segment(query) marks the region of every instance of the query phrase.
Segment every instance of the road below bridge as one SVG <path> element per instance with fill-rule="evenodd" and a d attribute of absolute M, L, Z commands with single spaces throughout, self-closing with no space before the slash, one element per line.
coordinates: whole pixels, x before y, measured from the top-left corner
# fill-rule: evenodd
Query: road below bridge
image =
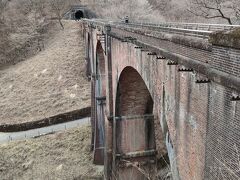
<path fill-rule="evenodd" d="M 0 133 L 0 143 L 5 143 L 10 141 L 27 139 L 36 137 L 52 133 L 64 130 L 73 128 L 84 125 L 90 123 L 90 118 L 88 117 L 86 118 L 85 118 L 69 122 L 53 125 L 41 128 L 34 129 L 26 131 L 17 132 L 5 133 Z"/>

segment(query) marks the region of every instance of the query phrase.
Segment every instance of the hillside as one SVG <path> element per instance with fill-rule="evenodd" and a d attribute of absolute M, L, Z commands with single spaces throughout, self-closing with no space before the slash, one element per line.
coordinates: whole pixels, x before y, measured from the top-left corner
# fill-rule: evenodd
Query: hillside
<path fill-rule="evenodd" d="M 58 29 L 45 46 L 44 50 L 38 53 L 34 56 L 21 62 L 4 69 L 0 70 L 0 124 L 4 124 L 22 122 L 37 120 L 54 115 L 90 106 L 90 85 L 85 76 L 84 42 L 78 22 L 72 21 L 64 21 L 65 30 Z"/>
<path fill-rule="evenodd" d="M 90 151 L 91 129 L 89 125 L 85 125 L 79 128 L 41 137 L 40 138 L 22 141 L 13 142 L 6 144 L 0 145 L 0 179 L 3 180 L 17 179 L 18 180 L 32 180 L 59 179 L 63 180 L 76 179 L 82 179 L 86 180 L 89 177 L 95 178 L 102 175 L 102 167 L 93 165 L 92 162 L 92 155 Z"/>

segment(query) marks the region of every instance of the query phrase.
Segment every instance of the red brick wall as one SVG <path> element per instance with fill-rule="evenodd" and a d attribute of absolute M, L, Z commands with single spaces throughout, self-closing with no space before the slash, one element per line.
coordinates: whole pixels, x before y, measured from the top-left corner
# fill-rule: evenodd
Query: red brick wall
<path fill-rule="evenodd" d="M 239 138 L 240 136 L 240 122 L 239 124 L 240 116 L 240 101 L 231 101 L 232 97 L 238 93 L 230 89 L 215 83 L 212 83 L 210 88 L 209 111 L 209 115 L 207 131 L 206 150 L 206 158 L 205 179 L 213 180 L 216 179 L 227 179 L 236 180 L 240 178 L 239 170 L 239 166 L 240 158 L 239 160 L 240 144 Z"/>
<path fill-rule="evenodd" d="M 213 54 L 213 57 L 211 62 L 210 63 L 211 65 L 220 71 L 222 71 L 228 73 L 237 77 L 240 77 L 240 50 L 238 49 L 229 48 L 227 47 L 213 46 L 212 50 Z"/>
<path fill-rule="evenodd" d="M 167 60 L 157 60 L 152 56 L 148 56 L 146 52 L 142 52 L 138 49 L 135 49 L 133 44 L 127 43 L 123 43 L 114 39 L 112 40 L 113 74 L 113 85 L 116 93 L 117 82 L 121 72 L 125 67 L 130 66 L 136 69 L 142 77 L 150 92 L 153 98 L 154 103 L 155 127 L 156 145 L 159 154 L 165 154 L 166 150 L 164 138 L 164 133 L 169 130 L 171 139 L 176 153 L 176 160 L 179 167 L 184 167 L 179 169 L 181 179 L 202 179 L 204 170 L 205 148 L 205 138 L 207 118 L 208 88 L 208 84 L 196 84 L 195 80 L 204 78 L 203 76 L 190 72 L 178 72 L 179 66 L 171 66 L 167 65 Z M 124 106 L 127 109 L 131 107 L 127 113 L 136 107 L 130 105 Z M 133 82 L 126 82 L 125 88 L 129 86 Z M 163 86 L 165 91 L 165 96 L 163 100 Z M 129 92 L 124 92 L 125 96 L 129 96 Z M 114 93 L 113 96 L 117 97 Z"/>
<path fill-rule="evenodd" d="M 192 73 L 186 72 L 178 72 L 179 80 L 179 93 L 177 99 L 179 98 L 178 109 L 179 114 L 175 123 L 176 132 L 177 132 L 175 140 L 177 153 L 178 157 L 178 166 L 183 168 L 179 168 L 179 172 L 182 179 L 201 179 L 203 178 L 205 150 L 205 139 L 206 129 L 208 110 L 208 84 L 196 84 L 196 79 L 204 79 L 204 77 L 200 75 L 196 75 Z"/>
<path fill-rule="evenodd" d="M 110 56 L 111 64 L 105 60 L 105 65 L 108 69 L 107 75 L 108 75 L 106 88 L 107 103 L 112 102 L 112 105 L 107 104 L 107 113 L 118 116 L 140 115 L 145 113 L 149 97 L 152 97 L 154 103 L 153 106 L 155 142 L 156 148 L 159 156 L 166 153 L 165 138 L 166 131 L 169 131 L 171 140 L 176 154 L 176 159 L 180 178 L 186 180 L 213 179 L 224 171 L 223 176 L 234 179 L 236 176 L 227 174 L 226 167 L 235 172 L 236 169 L 234 163 L 237 163 L 237 151 L 240 151 L 239 138 L 239 123 L 236 121 L 240 119 L 240 108 L 238 101 L 232 102 L 231 97 L 240 93 L 224 87 L 213 82 L 207 83 L 196 83 L 196 80 L 203 80 L 207 78 L 205 75 L 195 72 L 178 72 L 179 68 L 185 68 L 181 65 L 167 66 L 168 60 L 157 60 L 155 56 L 148 56 L 147 52 L 136 49 L 134 43 L 121 42 L 119 39 L 111 38 L 111 54 Z M 208 50 L 207 51 L 176 44 L 144 35 L 138 35 L 129 31 L 127 35 L 131 35 L 141 40 L 148 41 L 150 44 L 202 62 L 208 62 L 213 68 L 233 75 L 239 77 L 239 51 L 227 48 L 213 47 L 212 51 Z M 119 139 L 120 144 L 127 144 L 123 147 L 122 152 L 127 152 L 131 150 L 130 145 L 135 142 L 128 141 L 130 137 L 124 137 Z M 134 123 L 130 124 L 124 123 L 125 129 L 128 133 L 124 132 L 123 134 L 132 134 Z M 111 134 L 112 128 L 110 122 L 107 138 L 111 148 Z M 123 88 L 120 87 L 121 98 L 117 100 L 117 88 L 119 81 Z M 115 33 L 126 35 L 123 30 L 113 29 Z M 219 164 L 223 161 L 227 165 L 225 168 Z M 221 167 L 223 171 L 216 171 L 217 167 Z M 144 130 L 144 125 L 137 133 Z M 112 86 L 111 90 L 107 89 Z M 119 108 L 118 112 L 114 111 Z M 93 39 L 98 40 L 94 36 Z M 226 161 L 229 157 L 230 161 Z"/>

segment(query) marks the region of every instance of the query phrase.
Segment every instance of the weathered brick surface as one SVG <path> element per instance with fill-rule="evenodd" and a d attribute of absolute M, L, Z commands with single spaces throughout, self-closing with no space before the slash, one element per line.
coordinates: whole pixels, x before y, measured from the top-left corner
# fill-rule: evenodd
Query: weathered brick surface
<path fill-rule="evenodd" d="M 117 79 L 119 76 L 121 71 L 124 67 L 131 66 L 136 68 L 143 78 L 149 90 L 153 97 L 154 102 L 154 114 L 156 118 L 155 121 L 155 126 L 159 129 L 155 129 L 157 149 L 160 154 L 166 152 L 166 147 L 164 147 L 164 134 L 168 128 L 172 141 L 177 153 L 176 158 L 180 167 L 185 167 L 181 169 L 180 174 L 183 179 L 190 179 L 195 178 L 200 180 L 203 176 L 204 162 L 205 156 L 204 152 L 205 134 L 207 113 L 208 85 L 206 84 L 202 84 L 196 85 L 195 82 L 197 78 L 202 79 L 202 76 L 186 72 L 178 73 L 178 67 L 174 66 L 167 66 L 167 60 L 157 60 L 146 53 L 139 50 L 134 49 L 134 45 L 126 43 L 123 44 L 117 40 L 113 40 L 113 56 L 115 68 L 114 74 L 116 79 L 113 86 L 116 87 Z M 159 127 L 158 122 L 163 126 L 165 126 L 163 121 L 166 121 L 168 127 Z M 129 56 L 124 57 L 119 55 L 124 53 Z M 164 86 L 165 95 L 163 95 L 163 88 Z M 135 107 L 130 106 L 130 110 Z M 192 86 L 192 90 L 188 88 Z"/>
<path fill-rule="evenodd" d="M 127 67 L 122 72 L 118 82 L 119 100 L 119 107 L 115 107 L 119 110 L 116 113 L 116 115 L 123 116 L 138 115 L 151 114 L 152 110 L 147 108 L 152 105 L 152 99 L 150 94 L 140 75 L 139 75 L 137 71 L 132 68 L 128 67 Z"/>
<path fill-rule="evenodd" d="M 139 116 L 147 114 L 152 114 L 152 110 L 153 104 L 151 96 L 144 82 L 138 72 L 132 68 L 126 67 L 121 74 L 120 78 L 118 82 L 118 92 L 116 104 L 116 116 L 120 117 L 123 116 L 132 116 L 136 115 Z M 151 124 L 151 120 L 147 120 L 141 117 L 137 118 L 129 120 L 117 120 L 117 147 L 119 153 L 125 153 L 152 149 L 154 148 L 151 142 L 151 133 L 153 132 L 153 128 Z"/>
<path fill-rule="evenodd" d="M 211 52 L 205 50 L 193 48 L 183 45 L 174 43 L 166 40 L 159 39 L 155 37 L 148 36 L 140 34 L 137 34 L 133 32 L 127 32 L 123 30 L 113 28 L 112 33 L 115 33 L 122 38 L 130 36 L 135 38 L 140 41 L 145 42 L 146 42 L 151 45 L 160 48 L 162 48 L 168 51 L 182 55 L 202 62 L 207 62 L 211 61 Z"/>
<path fill-rule="evenodd" d="M 195 68 L 193 72 L 179 72 L 179 68 L 189 67 L 189 64 L 167 65 L 169 59 L 156 59 L 156 56 L 147 55 L 148 52 L 136 49 L 134 42 L 124 42 L 114 37 L 110 37 L 110 62 L 105 61 L 107 83 L 106 88 L 107 103 L 112 102 L 110 107 L 108 103 L 106 112 L 110 113 L 114 116 L 120 116 L 141 115 L 152 112 L 154 116 L 154 130 L 155 138 L 151 138 L 151 146 L 147 146 L 143 139 L 146 139 L 146 125 L 143 120 L 135 121 L 123 121 L 117 123 L 117 148 L 120 153 L 151 148 L 156 148 L 158 157 L 167 152 L 165 144 L 165 136 L 168 131 L 175 153 L 175 157 L 180 178 L 186 180 L 216 179 L 217 176 L 221 179 L 235 179 L 240 177 L 239 170 L 237 173 L 238 153 L 240 150 L 239 139 L 240 135 L 239 132 L 240 106 L 239 101 L 231 101 L 232 96 L 239 95 L 239 93 L 214 82 L 216 79 L 207 83 L 196 83 L 197 80 L 207 80 L 208 74 L 200 74 L 198 69 Z M 211 50 L 206 50 L 189 47 L 168 41 L 162 40 L 146 35 L 129 32 L 115 28 L 111 31 L 117 34 L 121 37 L 130 36 L 135 37 L 139 40 L 149 44 L 197 61 L 210 64 L 211 68 L 227 74 L 227 76 L 233 75 L 240 78 L 239 65 L 239 50 L 232 49 L 213 46 Z M 110 147 L 114 147 L 111 143 L 111 139 L 114 134 L 111 134 L 111 122 L 108 131 L 110 138 L 107 140 Z M 149 99 L 153 99 L 153 107 L 149 108 Z M 126 175 L 128 170 L 120 169 L 121 173 L 126 172 Z M 92 38 L 97 41 L 96 37 Z M 108 87 L 112 87 L 111 91 Z M 128 178 L 123 176 L 124 179 Z"/>
<path fill-rule="evenodd" d="M 206 152 L 206 163 L 205 172 L 206 170 L 205 178 L 210 180 L 217 179 L 230 179 L 235 180 L 239 179 L 240 175 L 239 170 L 239 166 L 240 158 L 239 160 L 240 144 L 239 138 L 240 136 L 240 122 L 239 124 L 240 116 L 240 101 L 231 101 L 232 96 L 236 93 L 229 89 L 217 84 L 213 83 L 210 88 L 209 110 L 209 115 L 207 131 Z"/>
<path fill-rule="evenodd" d="M 179 98 L 179 107 L 175 109 L 179 109 L 179 114 L 175 122 L 175 126 L 177 133 L 176 141 L 177 145 L 176 145 L 178 160 L 178 166 L 183 168 L 179 168 L 180 175 L 182 179 L 202 179 L 204 172 L 205 142 L 205 136 L 207 120 L 208 89 L 209 84 L 197 84 L 194 82 L 198 79 L 202 79 L 206 78 L 192 73 L 186 72 L 180 72 L 179 75 L 179 91 L 180 91 L 176 100 Z"/>
<path fill-rule="evenodd" d="M 237 77 L 240 77 L 240 50 L 238 49 L 226 48 L 228 47 L 213 46 L 213 58 L 211 62 L 210 63 L 212 66 L 219 70 Z"/>
<path fill-rule="evenodd" d="M 90 41 L 90 45 L 92 48 L 90 52 L 92 54 L 90 59 L 92 68 L 93 69 L 92 76 L 92 119 L 91 121 L 94 128 L 93 131 L 93 137 L 92 142 L 94 150 L 94 163 L 96 164 L 103 165 L 104 161 L 105 131 L 105 121 L 107 121 L 107 118 L 104 112 L 105 112 L 105 102 L 101 100 L 97 100 L 97 99 L 102 98 L 106 96 L 106 85 L 105 64 L 106 64 L 104 52 L 101 42 L 96 40 L 99 38 L 95 34 L 94 38 L 96 41 Z"/>

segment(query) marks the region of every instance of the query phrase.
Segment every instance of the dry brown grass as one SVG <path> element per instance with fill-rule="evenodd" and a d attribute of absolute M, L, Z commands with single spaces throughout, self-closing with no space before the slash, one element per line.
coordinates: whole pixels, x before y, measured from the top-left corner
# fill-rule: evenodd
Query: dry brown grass
<path fill-rule="evenodd" d="M 69 180 L 71 179 L 90 176 L 101 176 L 103 172 L 102 171 L 102 167 L 93 165 L 92 162 L 92 154 L 90 151 L 91 130 L 90 126 L 86 125 L 85 126 L 71 130 L 67 130 L 67 131 L 45 136 L 35 139 L 13 142 L 6 144 L 0 145 L 0 180 L 9 180 L 13 179 L 22 180 L 26 180 L 35 179 L 33 180 L 54 179 Z"/>
<path fill-rule="evenodd" d="M 56 31 L 54 36 L 47 43 L 44 50 L 31 58 L 17 64 L 4 69 L 0 71 L 0 124 L 23 122 L 37 120 L 57 114 L 82 108 L 90 105 L 90 85 L 85 76 L 84 42 L 80 32 L 81 31 L 78 23 L 73 21 L 64 21 L 65 29 Z"/>

